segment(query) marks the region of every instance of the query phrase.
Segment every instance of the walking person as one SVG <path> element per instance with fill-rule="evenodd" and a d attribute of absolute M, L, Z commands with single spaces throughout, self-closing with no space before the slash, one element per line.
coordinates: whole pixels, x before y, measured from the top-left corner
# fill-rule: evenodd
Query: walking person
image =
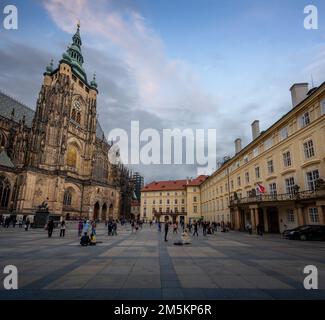
<path fill-rule="evenodd" d="M 47 224 L 48 237 L 50 238 L 52 235 L 54 227 L 54 223 L 53 218 L 52 220 L 51 218 Z"/>
<path fill-rule="evenodd" d="M 194 222 L 194 231 L 193 235 L 194 237 L 196 233 L 197 237 L 198 237 L 198 223 L 196 222 Z"/>
<path fill-rule="evenodd" d="M 178 230 L 177 224 L 175 223 L 174 222 L 173 229 L 173 234 L 177 233 L 176 234 L 178 233 L 177 229 Z"/>
<path fill-rule="evenodd" d="M 248 221 L 247 226 L 248 227 L 246 227 L 248 231 L 249 235 L 252 235 L 252 226 Z"/>
<path fill-rule="evenodd" d="M 30 221 L 28 217 L 25 223 L 25 231 L 28 231 L 30 225 Z"/>
<path fill-rule="evenodd" d="M 161 222 L 159 220 L 158 225 L 158 231 L 161 232 Z"/>
<path fill-rule="evenodd" d="M 169 229 L 169 223 L 167 222 L 165 222 L 165 242 L 169 241 L 167 239 L 167 237 Z"/>
<path fill-rule="evenodd" d="M 81 237 L 82 232 L 83 228 L 83 223 L 81 219 L 80 218 L 78 225 L 78 237 Z"/>
<path fill-rule="evenodd" d="M 114 235 L 117 236 L 117 225 L 116 221 L 113 221 L 112 230 L 113 237 Z"/>
<path fill-rule="evenodd" d="M 65 231 L 66 227 L 65 222 L 64 220 L 61 221 L 60 230 L 60 237 L 65 237 Z"/>

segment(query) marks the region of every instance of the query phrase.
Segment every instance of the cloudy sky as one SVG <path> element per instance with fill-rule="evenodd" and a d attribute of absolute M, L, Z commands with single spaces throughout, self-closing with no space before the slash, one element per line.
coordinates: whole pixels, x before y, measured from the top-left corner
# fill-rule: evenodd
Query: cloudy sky
<path fill-rule="evenodd" d="M 0 24 L 0 89 L 17 98 L 34 109 L 44 70 L 51 59 L 57 64 L 76 30 L 76 22 L 80 19 L 83 44 L 84 64 L 89 80 L 96 71 L 99 89 L 98 106 L 99 119 L 106 133 L 115 128 L 130 130 L 130 121 L 135 120 L 140 121 L 140 129 L 151 128 L 179 128 L 204 129 L 215 128 L 217 132 L 216 158 L 234 154 L 233 141 L 238 137 L 242 137 L 244 146 L 251 141 L 250 124 L 256 119 L 260 120 L 261 131 L 265 129 L 291 108 L 289 87 L 296 82 L 311 82 L 312 76 L 316 85 L 320 85 L 325 79 L 325 1 L 279 0 L 268 1 L 246 0 L 27 0 L 14 1 L 0 0 L 0 14 L 6 4 L 14 4 L 18 7 L 19 21 L 19 30 L 5 30 Z M 147 181 L 195 176 L 197 172 L 195 165 L 175 165 L 171 167 L 162 165 L 130 166 L 144 175 Z M 305 5 L 312 3 L 318 7 L 319 30 L 305 30 L 303 26 Z"/>

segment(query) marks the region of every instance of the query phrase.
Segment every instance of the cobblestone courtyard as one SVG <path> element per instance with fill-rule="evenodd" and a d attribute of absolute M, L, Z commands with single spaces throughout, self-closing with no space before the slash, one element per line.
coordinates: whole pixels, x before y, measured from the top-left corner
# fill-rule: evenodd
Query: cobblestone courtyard
<path fill-rule="evenodd" d="M 325 299 L 325 242 L 307 242 L 284 240 L 278 235 L 265 235 L 261 237 L 236 232 L 220 233 L 203 237 L 200 231 L 198 240 L 194 237 L 191 246 L 174 246 L 173 242 L 181 236 L 169 233 L 169 241 L 165 244 L 162 233 L 157 232 L 156 226 L 145 226 L 137 233 L 132 234 L 130 226 L 119 228 L 117 237 L 107 237 L 103 224 L 98 226 L 97 241 L 101 242 L 95 247 L 80 247 L 75 224 L 69 224 L 65 238 L 59 238 L 59 231 L 55 230 L 52 238 L 48 239 L 45 231 L 41 229 L 26 231 L 18 228 L 0 229 L 0 263 L 1 269 L 10 264 L 15 265 L 19 271 L 18 290 L 6 291 L 2 285 L 3 274 L 0 285 L 0 299 L 294 299 Z M 303 286 L 303 270 L 306 265 L 314 265 L 318 267 L 319 290 L 305 290 Z"/>

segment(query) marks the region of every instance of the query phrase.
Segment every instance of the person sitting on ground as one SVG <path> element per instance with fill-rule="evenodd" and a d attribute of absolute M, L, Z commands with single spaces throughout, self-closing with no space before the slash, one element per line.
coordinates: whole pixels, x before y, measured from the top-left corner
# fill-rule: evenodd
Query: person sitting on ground
<path fill-rule="evenodd" d="M 185 228 L 183 233 L 182 234 L 182 238 L 181 236 L 183 244 L 191 244 L 191 240 L 189 236 L 188 230 L 189 229 Z"/>
<path fill-rule="evenodd" d="M 90 241 L 89 245 L 92 246 L 96 245 L 96 237 L 94 233 L 92 233 L 90 237 Z"/>
<path fill-rule="evenodd" d="M 174 242 L 174 245 L 184 245 L 191 244 L 191 240 L 189 236 L 188 231 L 186 228 L 182 234 L 181 238 L 182 239 L 176 242 Z"/>
<path fill-rule="evenodd" d="M 81 246 L 88 246 L 90 243 L 90 239 L 86 231 L 83 236 L 81 238 L 80 242 Z"/>

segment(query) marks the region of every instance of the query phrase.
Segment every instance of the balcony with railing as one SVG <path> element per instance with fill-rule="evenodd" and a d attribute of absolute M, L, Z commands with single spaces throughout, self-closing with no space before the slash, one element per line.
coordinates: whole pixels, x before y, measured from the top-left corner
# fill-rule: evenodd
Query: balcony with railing
<path fill-rule="evenodd" d="M 186 216 L 187 214 L 187 212 L 185 211 L 168 211 L 164 212 L 160 211 L 155 211 L 154 210 L 153 215 L 158 216 L 168 216 L 166 215 L 173 216 Z"/>
<path fill-rule="evenodd" d="M 253 194 L 248 197 L 243 198 L 239 198 L 233 195 L 230 200 L 230 207 L 237 206 L 243 204 L 249 204 L 268 203 L 279 202 L 298 201 L 318 199 L 325 199 L 325 190 L 308 190 L 304 191 L 298 192 L 279 194 L 257 194 L 253 195 Z"/>

